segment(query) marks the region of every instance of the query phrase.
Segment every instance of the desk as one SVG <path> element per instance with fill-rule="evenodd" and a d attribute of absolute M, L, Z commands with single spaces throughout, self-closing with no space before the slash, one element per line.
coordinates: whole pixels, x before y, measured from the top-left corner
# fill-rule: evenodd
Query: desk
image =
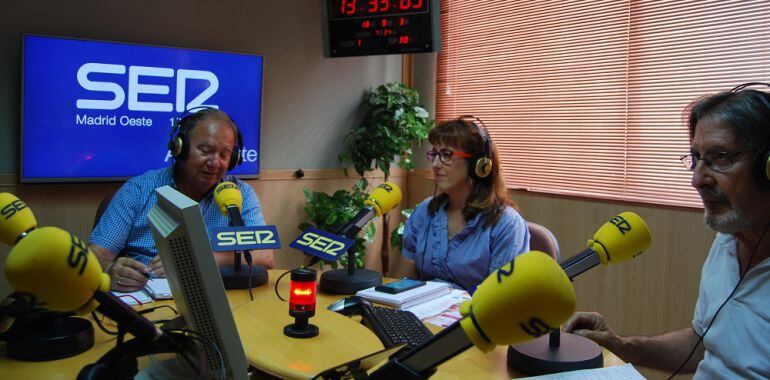
<path fill-rule="evenodd" d="M 323 363 L 323 361 L 344 358 L 354 358 L 383 348 L 374 334 L 353 320 L 335 313 L 328 312 L 325 307 L 341 297 L 337 295 L 318 294 L 317 315 L 310 321 L 320 327 L 320 337 L 327 337 L 332 333 L 338 333 L 343 341 L 336 341 L 337 350 L 328 350 L 322 355 L 293 357 L 278 354 L 314 349 L 299 341 L 294 347 L 279 347 L 271 340 L 257 333 L 259 327 L 253 323 L 273 324 L 281 328 L 272 334 L 282 334 L 282 326 L 292 321 L 288 315 L 288 304 L 278 301 L 274 292 L 274 283 L 283 270 L 270 270 L 270 284 L 253 289 L 255 302 L 251 302 L 247 290 L 233 290 L 226 292 L 250 364 L 266 372 L 283 377 L 307 377 L 318 372 L 316 368 L 325 369 L 346 361 Z M 115 344 L 115 337 L 106 334 L 95 326 L 95 344 L 93 348 L 77 356 L 59 360 L 43 362 L 24 362 L 8 359 L 5 354 L 5 343 L 0 343 L 0 379 L 74 379 L 83 366 L 96 361 Z M 467 379 L 471 378 L 508 379 L 522 375 L 507 369 L 506 359 L 507 347 L 500 346 L 486 355 L 476 348 L 471 348 L 440 366 L 433 379 Z M 621 360 L 607 350 L 603 350 L 605 366 L 624 364 Z M 284 298 L 288 298 L 289 279 L 286 275 L 279 285 L 279 291 Z M 167 309 L 161 309 L 148 316 L 152 319 L 168 318 L 171 314 Z M 282 308 L 285 319 L 266 318 L 269 313 L 276 313 Z M 261 352 L 263 348 L 253 352 L 261 345 L 268 345 L 273 350 Z M 174 304 L 168 300 L 146 306 Z M 429 329 L 434 332 L 440 331 L 441 327 L 429 325 Z M 276 356 L 285 362 L 272 361 Z M 268 313 L 267 309 L 275 310 Z"/>

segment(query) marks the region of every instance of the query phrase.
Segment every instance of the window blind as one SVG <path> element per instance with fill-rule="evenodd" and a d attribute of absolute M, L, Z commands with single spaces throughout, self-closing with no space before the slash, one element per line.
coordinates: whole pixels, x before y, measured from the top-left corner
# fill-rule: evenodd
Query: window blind
<path fill-rule="evenodd" d="M 689 151 L 687 132 L 682 117 L 685 106 L 702 95 L 727 90 L 742 82 L 769 80 L 770 5 L 763 1 L 746 2 L 562 1 L 535 2 L 446 0 L 442 2 L 442 30 L 443 48 L 437 59 L 436 115 L 439 121 L 470 113 L 483 119 L 500 152 L 500 158 L 508 188 L 604 199 L 701 208 L 700 199 L 690 185 L 691 174 L 683 168 L 677 157 Z"/>

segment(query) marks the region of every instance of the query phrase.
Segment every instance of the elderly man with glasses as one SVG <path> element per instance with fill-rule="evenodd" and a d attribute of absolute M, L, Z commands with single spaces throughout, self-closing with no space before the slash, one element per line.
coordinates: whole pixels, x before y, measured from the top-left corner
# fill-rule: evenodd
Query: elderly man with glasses
<path fill-rule="evenodd" d="M 766 237 L 770 224 L 770 95 L 747 87 L 755 85 L 770 86 L 763 83 L 747 83 L 731 90 L 702 98 L 691 104 L 687 109 L 690 144 L 690 154 L 680 157 L 686 168 L 693 172 L 692 185 L 699 193 L 703 202 L 705 223 L 717 233 L 702 272 L 698 301 L 695 310 L 692 326 L 657 336 L 619 336 L 610 329 L 601 315 L 594 313 L 578 313 L 565 325 L 564 329 L 589 338 L 606 347 L 626 361 L 634 364 L 672 373 L 695 373 L 695 378 L 770 379 L 770 350 L 766 334 L 770 325 L 770 237 Z"/>

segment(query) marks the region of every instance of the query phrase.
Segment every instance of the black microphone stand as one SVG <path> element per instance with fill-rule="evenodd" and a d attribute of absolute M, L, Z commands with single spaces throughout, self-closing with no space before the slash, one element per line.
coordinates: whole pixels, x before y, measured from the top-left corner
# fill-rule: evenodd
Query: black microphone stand
<path fill-rule="evenodd" d="M 0 307 L 0 321 L 6 318 L 14 318 L 13 324 L 8 330 L 0 334 L 0 341 L 6 341 L 6 354 L 9 358 L 25 361 L 43 361 L 60 359 L 70 357 L 86 351 L 94 345 L 94 330 L 91 322 L 83 318 L 74 317 L 72 313 L 65 313 L 46 310 L 38 306 L 34 296 L 27 294 L 16 292 L 10 295 Z"/>
<path fill-rule="evenodd" d="M 382 284 L 382 278 L 379 272 L 372 270 L 361 268 L 356 270 L 355 263 L 355 244 L 347 250 L 347 268 L 327 271 L 322 274 L 319 287 L 321 291 L 333 294 L 355 294 L 357 291 L 373 287 Z M 355 240 L 357 235 L 365 224 L 374 217 L 375 213 L 374 209 L 370 207 L 366 207 L 359 212 L 347 225 L 343 226 L 338 234 L 345 237 Z"/>
<path fill-rule="evenodd" d="M 266 269 L 258 265 L 252 265 L 252 257 L 249 251 L 234 250 L 233 266 L 224 266 L 220 268 L 220 274 L 222 278 L 225 289 L 248 289 L 266 284 L 268 281 L 268 273 Z M 229 226 L 245 226 L 238 207 L 228 207 L 227 210 L 230 221 Z M 249 267 L 247 268 L 242 268 L 241 258 L 243 254 Z"/>

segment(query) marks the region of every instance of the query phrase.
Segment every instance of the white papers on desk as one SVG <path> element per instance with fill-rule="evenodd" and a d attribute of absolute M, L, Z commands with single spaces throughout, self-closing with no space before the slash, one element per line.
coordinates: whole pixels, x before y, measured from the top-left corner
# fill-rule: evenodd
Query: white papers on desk
<path fill-rule="evenodd" d="M 567 372 L 531 377 L 525 379 L 550 380 L 643 380 L 645 379 L 629 362 L 628 364 L 594 369 L 590 369 Z"/>
<path fill-rule="evenodd" d="M 409 290 L 394 294 L 376 291 L 374 287 L 358 291 L 356 295 L 367 299 L 371 301 L 398 308 L 405 309 L 434 299 L 450 293 L 452 289 L 450 285 L 444 282 L 427 281 L 425 285 Z"/>
<path fill-rule="evenodd" d="M 431 314 L 421 318 L 423 322 L 442 327 L 447 327 L 463 318 L 460 314 L 460 304 L 471 299 L 470 294 L 464 290 L 456 289 L 452 289 L 452 292 L 437 300 L 434 306 L 432 301 L 419 306 L 425 306 L 425 308 L 416 312 L 411 309 L 408 310 L 420 316 L 416 313 Z M 424 309 L 433 308 L 428 312 Z M 435 313 L 438 309 L 443 309 Z"/>
<path fill-rule="evenodd" d="M 456 289 L 452 289 L 450 293 L 437 298 L 405 309 L 415 314 L 420 319 L 432 324 L 445 327 L 449 325 L 453 322 L 460 319 L 459 308 L 459 304 L 471 299 L 467 291 Z"/>

